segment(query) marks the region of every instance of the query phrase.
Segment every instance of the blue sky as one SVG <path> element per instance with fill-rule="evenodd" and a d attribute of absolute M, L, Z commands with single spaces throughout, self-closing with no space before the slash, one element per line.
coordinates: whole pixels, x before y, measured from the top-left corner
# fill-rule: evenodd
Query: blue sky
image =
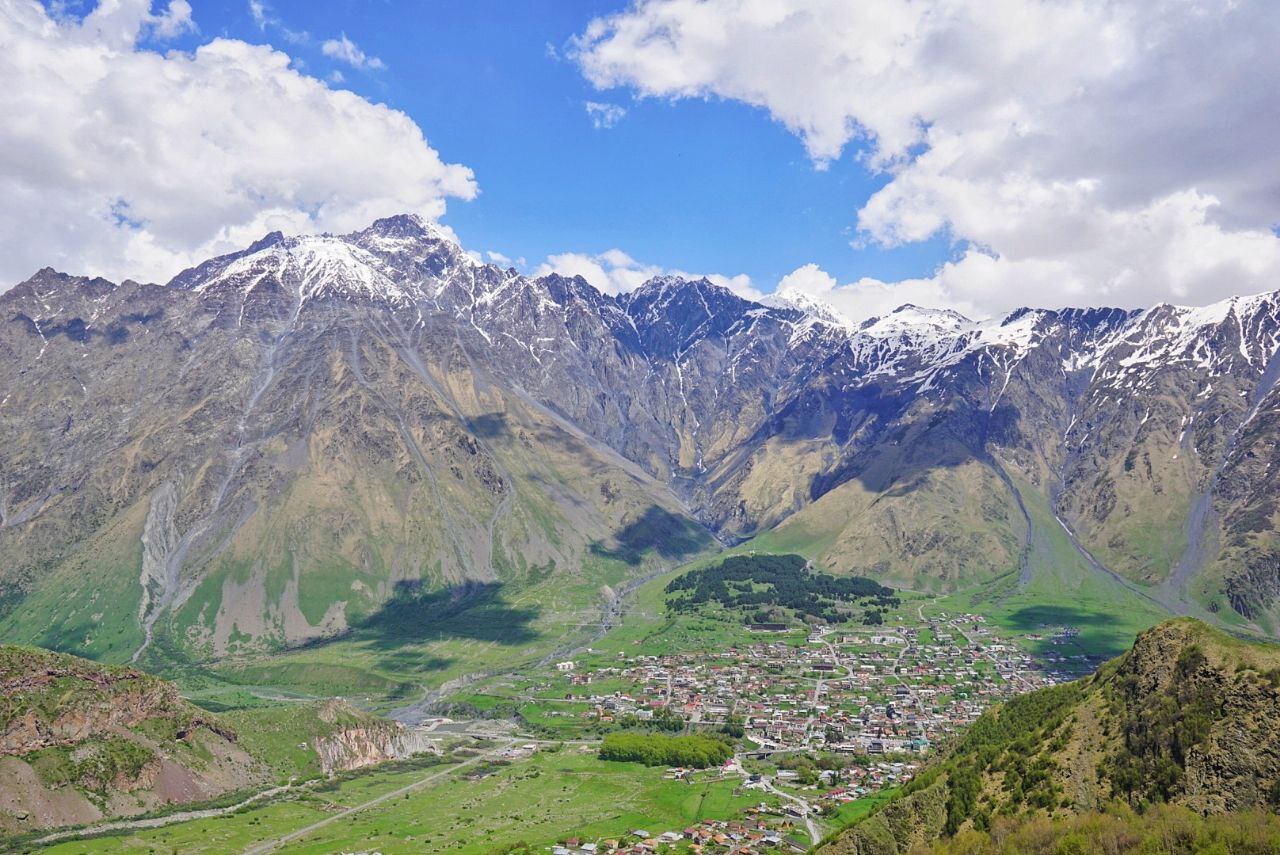
<path fill-rule="evenodd" d="M 191 263 L 244 246 L 267 232 L 351 231 L 389 213 L 412 212 L 450 226 L 469 250 L 524 260 L 523 270 L 580 273 L 606 290 L 623 290 L 663 270 L 720 275 L 733 288 L 798 290 L 857 320 L 909 302 L 987 317 L 1021 305 L 1142 307 L 1163 301 L 1195 305 L 1280 286 L 1280 18 L 1267 0 L 1136 0 L 1106 4 L 1090 0 L 402 0 L 7 0 L 0 29 L 0 114 L 20 118 L 0 125 L 0 290 L 47 264 L 72 272 L 163 281 Z"/>
<path fill-rule="evenodd" d="M 199 32 L 186 38 L 193 45 L 217 34 L 275 45 L 289 53 L 303 70 L 321 77 L 340 71 L 344 87 L 409 114 L 444 158 L 473 168 L 481 192 L 474 201 L 451 202 L 445 218 L 469 248 L 497 251 L 533 264 L 562 251 L 596 254 L 616 247 L 647 263 L 690 271 L 746 274 L 764 291 L 800 265 L 814 262 L 844 281 L 866 276 L 892 280 L 930 273 L 951 251 L 945 238 L 889 249 L 874 245 L 854 250 L 856 211 L 888 179 L 863 168 L 849 152 L 824 170 L 817 168 L 798 139 L 760 109 L 724 100 L 635 99 L 628 91 L 597 92 L 563 53 L 567 42 L 594 17 L 626 7 L 626 3 L 571 0 L 469 0 L 465 2 L 371 2 L 364 0 L 271 3 L 267 12 L 278 24 L 259 30 L 246 2 L 195 3 Z M 361 71 L 321 53 L 324 39 L 342 33 L 386 68 Z M 595 128 L 583 104 L 588 101 L 620 105 L 628 112 L 609 129 Z M 283 28 L 311 35 L 307 42 L 289 41 Z"/>

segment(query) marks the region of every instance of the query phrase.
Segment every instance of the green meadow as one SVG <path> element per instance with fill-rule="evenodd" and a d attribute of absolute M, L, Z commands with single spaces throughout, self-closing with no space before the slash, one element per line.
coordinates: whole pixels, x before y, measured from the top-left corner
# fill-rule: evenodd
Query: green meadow
<path fill-rule="evenodd" d="M 387 854 L 431 852 L 486 853 L 521 841 L 542 848 L 572 834 L 587 840 L 616 837 L 639 827 L 654 833 L 681 828 L 706 818 L 726 819 L 768 797 L 759 792 L 733 795 L 739 779 L 718 780 L 709 772 L 688 784 L 664 778 L 664 769 L 598 760 L 593 752 L 569 747 L 505 764 L 482 764 L 447 774 L 437 782 L 341 819 L 289 844 L 288 852 L 380 851 Z M 340 783 L 332 791 L 315 791 L 232 815 L 130 834 L 54 845 L 42 851 L 53 853 L 104 853 L 239 852 L 331 816 L 340 809 L 392 791 L 440 770 L 430 769 L 409 772 L 373 773 Z"/>

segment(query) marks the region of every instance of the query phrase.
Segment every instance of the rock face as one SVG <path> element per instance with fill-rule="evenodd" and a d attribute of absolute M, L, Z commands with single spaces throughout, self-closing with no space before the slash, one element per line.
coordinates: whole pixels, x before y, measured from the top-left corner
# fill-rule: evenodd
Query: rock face
<path fill-rule="evenodd" d="M 62 654 L 22 647 L 0 646 L 0 687 L 5 701 L 0 710 L 0 834 L 142 813 L 168 804 L 199 801 L 264 782 L 266 768 L 237 745 L 236 735 L 211 715 L 182 701 L 172 685 L 131 668 L 104 666 Z"/>
<path fill-rule="evenodd" d="M 366 713 L 340 700 L 331 700 L 323 703 L 317 711 L 317 718 L 324 730 L 312 740 L 312 748 L 316 754 L 322 771 L 329 774 L 339 771 L 348 771 L 424 753 L 442 754 L 438 739 L 431 737 L 425 729 L 406 725 Z"/>
<path fill-rule="evenodd" d="M 201 727 L 234 742 L 235 735 L 198 709 L 183 701 L 172 684 L 130 668 L 103 667 L 74 657 L 31 648 L 0 646 L 0 693 L 5 699 L 5 714 L 1 720 L 0 755 L 23 755 L 50 747 L 76 745 L 91 738 L 109 736 L 149 720 L 164 719 L 174 722 L 180 738 Z"/>
<path fill-rule="evenodd" d="M 1111 680 L 1111 710 L 1119 719 L 1128 744 L 1124 752 L 1139 754 L 1137 783 L 1149 795 L 1167 789 L 1167 798 L 1206 814 L 1273 806 L 1280 783 L 1280 652 L 1222 639 L 1202 627 L 1187 621 L 1163 625 L 1143 634 Z M 1163 772 L 1163 760 L 1182 770 L 1167 787 L 1163 780 L 1152 780 L 1149 771 Z M 1131 770 L 1113 762 L 1107 779 L 1116 785 L 1120 774 Z M 1157 755 L 1155 763 L 1141 753 Z"/>
<path fill-rule="evenodd" d="M 402 759 L 421 753 L 440 754 L 441 750 L 437 742 L 431 739 L 420 728 L 408 727 L 397 722 L 389 722 L 378 726 L 345 728 L 315 741 L 314 747 L 324 772 L 349 771 L 393 760 Z"/>
<path fill-rule="evenodd" d="M 1280 649 L 1238 641 L 1195 620 L 1186 618 L 1163 623 L 1139 635 L 1132 650 L 1083 681 L 1027 695 L 986 714 L 949 754 L 938 759 L 905 794 L 837 839 L 825 852 L 892 855 L 969 828 L 986 829 L 996 816 L 1056 816 L 1100 810 L 1115 801 L 1134 807 L 1158 801 L 1182 805 L 1204 815 L 1275 809 L 1280 799 Z"/>
<path fill-rule="evenodd" d="M 412 217 L 391 217 L 347 236 L 266 237 L 245 250 L 186 270 L 165 286 L 72 277 L 47 269 L 0 296 L 0 371 L 14 380 L 0 394 L 0 635 L 121 662 L 156 655 L 197 660 L 290 645 L 367 626 L 398 596 L 481 585 L 514 591 L 541 584 L 596 590 L 709 547 L 708 528 L 726 542 L 767 533 L 833 571 L 854 571 L 910 587 L 943 591 L 1036 572 L 1028 563 L 1047 527 L 1063 526 L 1089 564 L 1179 612 L 1235 615 L 1272 632 L 1280 586 L 1275 479 L 1269 476 L 1280 422 L 1280 299 L 1274 293 L 1203 308 L 1021 310 L 985 322 L 911 306 L 853 327 L 819 304 L 783 295 L 762 306 L 706 282 L 661 277 L 618 299 L 560 275 L 534 279 L 475 261 L 430 226 Z"/>

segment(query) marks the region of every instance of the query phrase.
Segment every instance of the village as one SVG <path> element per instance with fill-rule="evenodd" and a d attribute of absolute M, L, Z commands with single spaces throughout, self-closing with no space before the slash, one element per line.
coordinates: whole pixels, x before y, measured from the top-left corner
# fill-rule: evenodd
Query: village
<path fill-rule="evenodd" d="M 964 614 L 875 627 L 816 625 L 803 635 L 784 625 L 750 625 L 748 642 L 717 651 L 673 653 L 661 656 L 618 656 L 616 661 L 589 666 L 570 659 L 557 664 L 555 685 L 566 686 L 558 715 L 603 725 L 630 724 L 741 733 L 744 747 L 715 775 L 740 775 L 743 787 L 774 796 L 771 804 L 764 803 L 731 821 L 706 821 L 684 829 L 636 830 L 626 838 L 590 841 L 565 838 L 554 855 L 608 855 L 670 851 L 737 853 L 804 851 L 851 806 L 909 782 L 926 756 L 972 722 L 989 706 L 1011 696 L 1072 678 L 1067 656 L 1035 656 L 989 627 L 982 616 Z M 1051 645 L 1070 639 L 1075 630 L 1065 627 L 1049 631 Z M 670 769 L 668 775 L 693 777 L 692 770 Z"/>

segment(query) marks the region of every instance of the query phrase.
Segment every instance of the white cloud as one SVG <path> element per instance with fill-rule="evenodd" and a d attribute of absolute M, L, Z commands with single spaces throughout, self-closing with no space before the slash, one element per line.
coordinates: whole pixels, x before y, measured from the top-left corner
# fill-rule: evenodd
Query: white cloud
<path fill-rule="evenodd" d="M 322 46 L 322 53 L 326 56 L 346 63 L 357 69 L 368 70 L 380 70 L 385 68 L 383 61 L 377 57 L 368 55 L 346 36 L 343 32 L 339 39 L 330 39 L 325 41 Z"/>
<path fill-rule="evenodd" d="M 637 0 L 627 11 L 592 21 L 573 47 L 586 78 L 602 89 L 625 85 L 641 96 L 672 98 L 721 97 L 759 106 L 797 135 L 820 166 L 855 144 L 867 168 L 888 174 L 890 181 L 861 207 L 857 222 L 863 238 L 891 246 L 948 234 L 963 254 L 928 278 L 901 284 L 904 292 L 926 283 L 936 302 L 968 304 L 989 312 L 1028 302 L 1099 302 L 1140 305 L 1162 299 L 1198 303 L 1235 293 L 1280 288 L 1280 242 L 1271 230 L 1280 218 L 1280 50 L 1280 17 L 1262 0 L 1136 0 L 1122 4 L 1089 0 L 885 0 L 875 3 L 819 0 Z"/>
<path fill-rule="evenodd" d="M 592 101 L 585 101 L 584 106 L 586 111 L 592 122 L 594 129 L 611 129 L 626 115 L 626 108 L 617 105 Z"/>
<path fill-rule="evenodd" d="M 287 42 L 292 45 L 309 45 L 311 41 L 310 33 L 304 30 L 294 30 L 285 25 L 281 19 L 276 15 L 272 7 L 264 0 L 248 0 L 248 7 L 251 19 L 259 29 L 265 33 L 269 30 L 276 32 Z M 294 66 L 300 68 L 301 62 L 295 59 Z"/>
<path fill-rule="evenodd" d="M 168 6 L 161 15 L 153 17 L 151 22 L 154 28 L 155 37 L 162 39 L 171 39 L 187 32 L 194 32 L 196 28 L 192 16 L 192 8 L 188 0 L 169 0 Z"/>
<path fill-rule="evenodd" d="M 605 294 L 618 294 L 633 290 L 652 278 L 662 275 L 674 275 L 693 280 L 705 277 L 714 284 L 722 286 L 747 299 L 758 300 L 764 296 L 752 283 L 746 274 L 730 275 L 692 273 L 641 262 L 619 249 L 611 249 L 596 255 L 569 252 L 551 255 L 530 274 L 538 278 L 554 272 L 567 277 L 580 276 Z"/>
<path fill-rule="evenodd" d="M 788 291 L 797 291 L 827 304 L 846 319 L 856 322 L 872 317 L 884 315 L 907 303 L 924 306 L 947 307 L 975 317 L 981 317 L 986 313 L 970 302 L 956 299 L 947 290 L 947 285 L 937 277 L 889 283 L 867 278 L 843 285 L 816 264 L 809 263 L 782 277 L 775 292 L 785 295 Z"/>
<path fill-rule="evenodd" d="M 246 244 L 275 228 L 293 232 L 351 230 L 387 213 L 413 212 L 434 220 L 443 214 L 447 197 L 470 198 L 478 192 L 470 169 L 444 162 L 408 116 L 292 70 L 288 56 L 271 48 L 218 38 L 190 53 L 143 50 L 140 39 L 159 36 L 163 20 L 182 21 L 184 13 L 172 4 L 155 16 L 146 3 L 104 2 L 81 21 L 52 18 L 37 2 L 9 3 L 0 14 L 0 80 L 0 112 L 7 117 L 0 130 L 0 282 L 9 285 L 48 263 L 75 273 L 163 280 L 188 264 Z"/>
<path fill-rule="evenodd" d="M 192 16 L 192 8 L 187 0 L 170 0 L 159 14 L 152 14 L 152 0 L 103 0 L 81 21 L 80 30 L 85 36 L 112 46 L 131 46 L 140 38 L 170 39 L 196 29 Z M 55 10 L 55 17 L 63 23 L 73 23 L 65 13 Z"/>
<path fill-rule="evenodd" d="M 486 251 L 485 256 L 489 262 L 504 268 L 514 268 L 521 269 L 527 266 L 525 257 L 512 258 L 500 252 L 494 251 Z"/>

